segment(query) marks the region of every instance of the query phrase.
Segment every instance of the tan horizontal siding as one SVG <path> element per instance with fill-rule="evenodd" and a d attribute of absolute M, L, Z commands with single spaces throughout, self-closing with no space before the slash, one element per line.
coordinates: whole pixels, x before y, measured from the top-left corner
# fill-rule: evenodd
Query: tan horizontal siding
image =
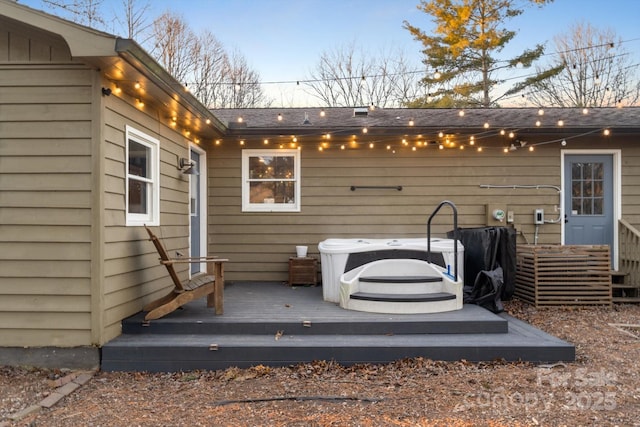
<path fill-rule="evenodd" d="M 509 206 L 523 220 L 532 216 L 531 205 L 542 206 L 550 213 L 559 202 L 557 192 L 550 190 L 481 189 L 480 184 L 560 185 L 560 158 L 558 148 L 541 149 L 534 153 L 522 152 L 504 154 L 498 148 L 485 152 L 426 149 L 421 151 L 394 155 L 383 149 L 323 152 L 306 148 L 302 150 L 302 201 L 300 214 L 241 212 L 241 149 L 234 147 L 211 150 L 209 162 L 212 186 L 209 194 L 210 252 L 230 259 L 226 269 L 228 280 L 287 280 L 288 258 L 295 254 L 295 245 L 308 245 L 310 254 L 318 256 L 317 244 L 328 237 L 425 237 L 428 216 L 442 200 L 450 200 L 457 204 L 459 226 L 466 227 L 484 226 L 486 221 L 486 204 L 499 202 Z M 433 236 L 444 236 L 453 226 L 450 210 L 446 207 L 433 221 Z M 540 241 L 559 240 L 559 225 L 548 225 L 540 235 Z M 359 189 L 351 191 L 352 186 L 402 186 L 402 191 L 391 189 Z M 532 236 L 533 225 L 521 224 L 522 231 Z"/>
<path fill-rule="evenodd" d="M 6 191 L 0 194 L 0 206 L 11 207 L 17 208 L 18 207 L 35 208 L 39 207 L 52 208 L 67 208 L 71 207 L 82 208 L 87 208 L 91 206 L 90 195 L 83 191 L 79 192 L 69 191 L 58 191 L 54 192 L 46 191 L 33 191 L 28 194 L 20 191 Z"/>
<path fill-rule="evenodd" d="M 37 277 L 30 276 L 28 277 L 12 277 L 8 282 L 13 286 L 6 286 L 3 290 L 3 295 L 37 295 L 42 294 L 44 290 L 49 295 L 86 295 L 86 290 L 88 285 L 86 278 L 73 278 L 67 277 L 63 278 Z"/>
<path fill-rule="evenodd" d="M 624 145 L 622 160 L 622 199 L 623 203 L 622 210 L 622 218 L 640 230 L 640 148 L 637 144 L 637 140 L 633 140 L 628 144 Z"/>
<path fill-rule="evenodd" d="M 14 278 L 27 278 L 32 277 L 37 283 L 39 278 L 74 278 L 85 279 L 87 284 L 87 288 L 84 292 L 89 293 L 88 285 L 89 281 L 90 271 L 89 263 L 84 260 L 75 260 L 71 261 L 61 260 L 39 260 L 35 259 L 25 260 L 12 260 L 3 254 L 3 259 L 1 263 L 0 290 L 10 286 Z"/>
<path fill-rule="evenodd" d="M 188 255 L 189 197 L 189 180 L 177 170 L 177 158 L 188 156 L 188 142 L 182 135 L 159 122 L 157 114 L 151 109 L 139 110 L 130 106 L 122 100 L 113 96 L 106 99 L 105 126 L 105 174 L 104 178 L 105 198 L 104 296 L 105 318 L 105 330 L 109 334 L 118 332 L 121 319 L 139 311 L 145 303 L 167 292 L 173 286 L 164 267 L 159 265 L 158 254 L 143 227 L 125 227 L 125 200 L 125 133 L 127 124 L 160 141 L 160 194 L 161 226 L 153 230 L 163 241 L 170 253 L 178 250 Z M 177 269 L 182 278 L 187 279 L 187 267 Z"/>
<path fill-rule="evenodd" d="M 72 242 L 0 242 L 0 253 L 5 254 L 4 260 L 31 260 L 35 259 L 40 260 L 66 261 L 83 260 L 90 260 L 90 246 L 89 242 L 82 243 Z"/>
<path fill-rule="evenodd" d="M 2 226 L 0 237 L 0 307 L 0 346 L 90 345 L 91 216 L 92 166 L 91 152 L 92 124 L 91 101 L 92 69 L 74 64 L 25 64 L 0 64 L 0 204 L 0 222 Z M 15 44 L 10 59 L 52 61 L 52 50 L 45 45 L 32 40 L 29 44 L 31 51 L 19 55 Z M 10 311 L 11 318 L 4 316 Z"/>
<path fill-rule="evenodd" d="M 71 92 L 66 86 L 56 87 L 49 87 L 44 92 L 41 87 L 35 86 L 0 86 L 0 99 L 9 104 L 20 104 L 26 99 L 35 104 L 43 103 L 48 105 L 86 103 L 91 94 L 91 87 L 75 87 Z"/>
<path fill-rule="evenodd" d="M 87 313 L 90 309 L 90 301 L 88 296 L 84 295 L 59 295 L 41 294 L 39 295 L 5 295 L 0 301 L 0 311 L 5 312 L 23 312 L 32 310 L 36 307 L 39 313 L 53 312 L 76 313 Z"/>

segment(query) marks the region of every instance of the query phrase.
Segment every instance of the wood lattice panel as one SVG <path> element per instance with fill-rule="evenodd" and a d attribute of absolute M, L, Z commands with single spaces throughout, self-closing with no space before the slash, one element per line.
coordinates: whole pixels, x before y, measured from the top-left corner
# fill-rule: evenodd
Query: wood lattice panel
<path fill-rule="evenodd" d="M 515 296 L 536 306 L 565 305 L 612 305 L 611 276 L 611 270 L 609 246 L 605 245 L 518 245 L 517 250 L 517 266 Z"/>

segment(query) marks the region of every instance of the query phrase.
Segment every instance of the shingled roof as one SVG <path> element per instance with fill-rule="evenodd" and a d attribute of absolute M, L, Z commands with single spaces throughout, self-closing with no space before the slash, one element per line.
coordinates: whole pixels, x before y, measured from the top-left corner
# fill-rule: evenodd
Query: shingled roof
<path fill-rule="evenodd" d="M 338 107 L 336 108 L 276 108 L 254 109 L 216 109 L 211 112 L 228 126 L 229 135 L 273 134 L 286 133 L 307 134 L 340 130 L 355 130 L 367 127 L 369 132 L 386 133 L 411 132 L 432 132 L 454 130 L 462 133 L 479 131 L 488 127 L 495 130 L 501 128 L 540 133 L 556 133 L 568 130 L 573 132 L 580 130 L 610 129 L 626 133 L 640 133 L 640 107 L 610 108 L 502 108 L 480 109 L 416 109 L 394 108 L 354 108 Z"/>

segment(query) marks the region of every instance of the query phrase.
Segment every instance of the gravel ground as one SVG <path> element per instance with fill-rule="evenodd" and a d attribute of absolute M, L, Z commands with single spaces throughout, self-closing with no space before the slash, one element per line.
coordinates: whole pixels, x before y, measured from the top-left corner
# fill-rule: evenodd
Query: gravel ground
<path fill-rule="evenodd" d="M 24 368 L 0 367 L 0 426 L 338 426 L 640 426 L 640 305 L 577 308 L 559 307 L 537 309 L 515 300 L 504 304 L 509 313 L 577 346 L 575 363 L 542 365 L 496 361 L 488 363 L 442 362 L 418 358 L 402 360 L 391 364 L 344 367 L 323 361 L 281 368 L 260 367 L 165 374 L 99 372 L 88 382 L 50 408 L 42 408 L 15 421 L 9 418 L 52 395 L 63 380 L 78 373 Z"/>

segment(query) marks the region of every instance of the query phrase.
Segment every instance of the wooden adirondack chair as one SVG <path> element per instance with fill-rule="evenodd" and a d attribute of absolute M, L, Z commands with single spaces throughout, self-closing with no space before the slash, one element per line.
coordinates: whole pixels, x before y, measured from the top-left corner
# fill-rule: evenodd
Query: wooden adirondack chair
<path fill-rule="evenodd" d="M 160 241 L 146 225 L 144 226 L 160 257 L 160 263 L 165 266 L 174 284 L 174 288 L 169 294 L 146 305 L 143 310 L 148 312 L 145 317 L 146 321 L 157 319 L 167 315 L 188 302 L 207 296 L 207 307 L 213 307 L 217 316 L 223 314 L 224 272 L 223 264 L 228 260 L 215 257 L 201 257 L 171 258 Z M 197 276 L 187 281 L 181 281 L 174 268 L 174 264 L 185 263 L 202 263 L 207 262 L 207 274 Z"/>

